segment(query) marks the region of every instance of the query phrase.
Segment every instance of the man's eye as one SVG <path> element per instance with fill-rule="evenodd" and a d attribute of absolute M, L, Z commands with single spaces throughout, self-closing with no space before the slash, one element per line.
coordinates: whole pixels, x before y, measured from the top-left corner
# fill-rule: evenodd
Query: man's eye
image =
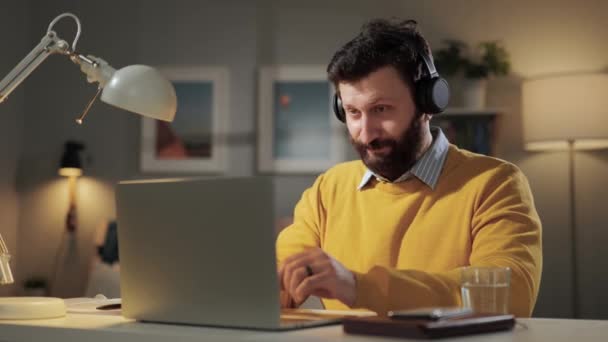
<path fill-rule="evenodd" d="M 378 113 L 382 113 L 386 111 L 387 110 L 387 106 L 381 105 L 375 107 L 375 111 Z"/>

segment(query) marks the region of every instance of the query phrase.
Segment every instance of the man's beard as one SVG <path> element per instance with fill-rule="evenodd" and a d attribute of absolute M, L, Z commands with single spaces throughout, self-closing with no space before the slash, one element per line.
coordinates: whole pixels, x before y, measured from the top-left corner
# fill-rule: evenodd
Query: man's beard
<path fill-rule="evenodd" d="M 394 181 L 406 172 L 415 164 L 417 155 L 420 149 L 421 143 L 421 132 L 422 132 L 420 116 L 416 116 L 409 127 L 398 140 L 392 139 L 376 139 L 368 144 L 363 144 L 356 141 L 350 136 L 351 143 L 359 154 L 363 162 L 369 170 L 391 181 Z M 385 155 L 372 155 L 368 152 L 367 148 L 378 149 L 386 146 L 390 147 L 390 151 Z"/>

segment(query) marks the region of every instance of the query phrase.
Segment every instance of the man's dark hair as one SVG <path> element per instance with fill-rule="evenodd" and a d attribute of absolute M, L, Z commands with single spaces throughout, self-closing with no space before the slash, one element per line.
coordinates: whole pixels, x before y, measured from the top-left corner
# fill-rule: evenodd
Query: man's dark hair
<path fill-rule="evenodd" d="M 427 68 L 426 67 L 420 53 L 430 54 L 429 46 L 423 36 L 416 29 L 417 22 L 413 20 L 400 21 L 383 19 L 375 19 L 363 25 L 359 34 L 336 52 L 327 67 L 328 79 L 337 87 L 339 82 L 355 82 L 365 77 L 371 73 L 385 66 L 393 66 L 399 73 L 404 82 L 413 90 L 413 84 L 422 77 Z"/>

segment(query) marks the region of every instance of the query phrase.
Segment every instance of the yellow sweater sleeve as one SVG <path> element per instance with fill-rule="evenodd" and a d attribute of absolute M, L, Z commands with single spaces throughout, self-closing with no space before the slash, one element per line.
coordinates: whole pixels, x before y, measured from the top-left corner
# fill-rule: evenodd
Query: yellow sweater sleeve
<path fill-rule="evenodd" d="M 524 317 L 530 316 L 538 294 L 542 264 L 541 239 L 541 223 L 535 210 L 528 182 L 519 169 L 510 164 L 502 164 L 476 195 L 471 227 L 472 244 L 469 261 L 471 266 L 506 266 L 511 268 L 510 311 L 517 316 Z M 432 306 L 452 306 L 461 304 L 460 291 L 460 268 L 438 273 L 432 273 L 416 270 L 400 270 L 382 266 L 376 266 L 364 273 L 355 272 L 357 283 L 357 295 L 355 307 L 372 309 L 382 315 L 393 309 Z"/>
<path fill-rule="evenodd" d="M 320 194 L 320 187 L 323 181 L 323 174 L 316 179 L 313 186 L 304 191 L 300 200 L 295 207 L 293 223 L 287 227 L 279 234 L 276 244 L 277 261 L 279 264 L 287 257 L 303 251 L 308 248 L 315 247 L 320 247 L 320 239 L 323 222 L 325 222 L 325 213 Z"/>

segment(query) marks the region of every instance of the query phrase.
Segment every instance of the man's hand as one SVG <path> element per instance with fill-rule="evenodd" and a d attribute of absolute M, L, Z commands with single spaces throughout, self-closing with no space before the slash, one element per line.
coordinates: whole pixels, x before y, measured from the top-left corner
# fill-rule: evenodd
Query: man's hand
<path fill-rule="evenodd" d="M 356 284 L 354 274 L 339 262 L 319 248 L 313 248 L 306 251 L 287 258 L 279 267 L 278 275 L 281 286 L 282 294 L 282 303 L 284 307 L 289 300 L 283 297 L 289 296 L 297 307 L 311 295 L 313 295 L 324 298 L 337 299 L 346 305 L 350 307 L 354 305 L 356 294 Z"/>

